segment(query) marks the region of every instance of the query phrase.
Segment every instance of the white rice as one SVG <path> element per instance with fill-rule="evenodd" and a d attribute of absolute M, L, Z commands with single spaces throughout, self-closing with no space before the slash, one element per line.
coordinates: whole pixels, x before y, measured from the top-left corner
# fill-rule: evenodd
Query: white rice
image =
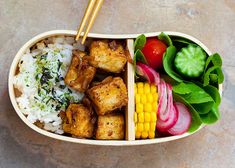
<path fill-rule="evenodd" d="M 61 126 L 62 121 L 59 115 L 60 112 L 65 110 L 69 103 L 78 102 L 83 98 L 83 94 L 74 91 L 70 88 L 66 86 L 63 80 L 65 76 L 72 57 L 72 50 L 78 48 L 83 50 L 79 44 L 75 42 L 73 37 L 68 37 L 60 36 L 46 39 L 44 41 L 37 43 L 35 49 L 31 50 L 27 50 L 25 54 L 21 58 L 19 62 L 19 72 L 14 78 L 14 87 L 18 89 L 22 94 L 16 100 L 21 110 L 27 117 L 29 121 L 33 123 L 37 121 L 44 123 L 44 129 L 60 134 L 64 133 Z"/>

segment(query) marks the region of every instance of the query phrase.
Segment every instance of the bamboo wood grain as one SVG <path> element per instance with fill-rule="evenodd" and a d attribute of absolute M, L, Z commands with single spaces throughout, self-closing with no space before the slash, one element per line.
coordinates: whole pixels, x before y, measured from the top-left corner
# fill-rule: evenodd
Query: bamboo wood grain
<path fill-rule="evenodd" d="M 98 13 L 98 12 L 100 9 L 104 0 L 97 0 L 96 7 L 95 5 L 94 10 L 91 16 L 91 18 L 87 26 L 86 32 L 85 30 L 82 40 L 82 42 L 80 43 L 84 44 L 88 34 L 90 30 L 93 25 Z"/>
<path fill-rule="evenodd" d="M 86 21 L 87 23 L 89 17 L 96 2 L 96 0 L 90 0 L 85 12 L 85 13 L 82 20 L 78 30 L 77 33 L 76 37 L 76 41 L 78 41 L 78 39 L 79 39 L 84 28 L 86 24 Z"/>
<path fill-rule="evenodd" d="M 87 23 L 86 29 L 83 35 L 82 42 L 80 43 L 84 44 L 88 34 L 90 30 L 93 25 L 95 20 L 102 5 L 104 0 L 90 0 L 86 10 L 83 18 L 78 30 L 75 40 L 78 41 L 85 26 Z M 90 14 L 91 16 L 89 19 Z"/>
<path fill-rule="evenodd" d="M 134 75 L 134 71 L 133 66 L 132 64 L 128 62 L 127 65 L 127 73 L 126 71 L 127 76 L 127 80 L 128 98 L 128 106 L 126 109 L 126 118 L 125 116 L 126 122 L 126 139 L 130 141 L 135 140 L 135 131 L 134 114 L 135 107 L 134 98 L 134 81 L 135 83 Z M 127 42 L 127 48 L 129 51 L 131 57 L 133 60 L 134 54 L 134 40 L 132 39 L 128 39 Z"/>

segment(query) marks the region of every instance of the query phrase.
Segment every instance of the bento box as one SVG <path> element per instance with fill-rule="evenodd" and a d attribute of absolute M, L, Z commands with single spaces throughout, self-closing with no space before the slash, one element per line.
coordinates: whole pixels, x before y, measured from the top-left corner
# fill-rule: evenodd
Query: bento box
<path fill-rule="evenodd" d="M 159 118 L 158 113 L 154 113 L 154 122 L 151 126 L 152 117 L 147 123 L 148 114 L 140 111 L 137 107 L 137 101 L 145 102 L 154 100 L 158 102 L 156 108 L 164 106 L 168 107 L 164 100 L 163 92 L 156 97 L 144 99 L 144 92 L 152 94 L 152 90 L 156 92 L 165 88 L 159 87 L 161 82 L 165 83 L 172 81 L 167 78 L 153 72 L 152 76 L 158 78 L 154 85 L 145 81 L 151 81 L 151 75 L 146 77 L 143 71 L 149 72 L 142 63 L 136 63 L 136 47 L 142 43 L 141 34 L 122 34 L 118 35 L 89 33 L 87 43 L 83 46 L 74 40 L 75 36 L 77 32 L 70 30 L 56 30 L 43 33 L 36 36 L 23 45 L 16 55 L 12 63 L 9 74 L 9 79 L 8 83 L 10 99 L 16 112 L 25 124 L 35 131 L 41 134 L 55 139 L 82 144 L 120 146 L 152 144 L 171 141 L 183 138 L 192 135 L 204 127 L 206 123 L 211 121 L 207 114 L 208 112 L 197 114 L 204 121 L 195 127 L 193 131 L 185 131 L 176 135 L 170 134 L 173 130 L 165 132 L 160 131 L 170 119 L 169 114 L 164 114 Z M 189 35 L 177 32 L 166 31 L 165 34 L 182 45 L 199 46 L 203 53 L 208 56 L 212 55 L 211 51 L 201 42 L 197 39 Z M 172 83 L 174 93 L 182 92 L 182 87 L 184 92 L 178 95 L 188 95 L 183 98 L 187 99 L 190 91 L 178 84 L 175 88 Z M 160 39 L 161 32 L 144 33 L 145 38 L 150 39 L 157 37 Z M 216 95 L 214 101 L 207 98 L 206 102 L 198 102 L 201 103 L 212 103 L 205 106 L 220 104 L 215 101 L 220 101 L 220 96 Z M 48 105 L 37 103 L 42 96 L 46 100 Z M 222 94 L 222 82 L 220 81 L 217 88 L 220 95 Z M 167 37 L 161 40 L 167 44 L 170 42 Z M 53 85 L 52 90 L 45 90 L 45 82 L 49 88 Z M 196 117 L 191 114 L 190 121 L 194 122 Z M 158 120 L 163 120 L 163 125 L 158 126 Z M 137 74 L 145 78 L 145 80 L 138 79 Z M 191 104 L 193 108 L 197 109 L 198 104 Z M 158 104 L 162 96 L 163 101 L 162 105 Z M 101 57 L 106 54 L 110 56 L 110 58 Z M 210 87 L 205 94 L 210 95 Z M 172 92 L 171 86 L 166 84 L 165 87 L 169 86 L 170 91 Z M 50 113 L 51 108 L 58 112 L 54 112 Z M 123 60 L 123 54 L 128 56 Z M 217 74 L 210 74 L 211 78 Z M 136 100 L 139 93 L 140 99 Z M 149 133 L 152 126 L 153 132 Z M 173 99 L 171 95 L 171 101 L 173 105 Z M 55 86 L 53 81 L 59 85 Z M 137 89 L 145 88 L 141 91 Z M 110 59 L 112 55 L 116 56 Z M 77 71 L 81 71 L 80 75 Z M 87 50 L 89 54 L 87 57 Z M 100 54 L 99 58 L 96 57 Z"/>

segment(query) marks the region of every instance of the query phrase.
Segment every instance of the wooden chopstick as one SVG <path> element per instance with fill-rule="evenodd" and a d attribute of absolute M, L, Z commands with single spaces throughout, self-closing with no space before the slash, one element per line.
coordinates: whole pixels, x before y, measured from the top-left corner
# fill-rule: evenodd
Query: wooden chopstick
<path fill-rule="evenodd" d="M 88 5 L 87 7 L 81 23 L 77 32 L 76 39 L 77 42 L 80 37 L 82 32 L 82 30 L 83 30 L 86 23 L 88 19 L 88 17 L 89 17 L 96 2 L 96 0 L 90 0 Z"/>
<path fill-rule="evenodd" d="M 87 37 L 88 33 L 90 30 L 98 13 L 98 12 L 101 7 L 104 0 L 90 0 L 90 1 L 87 8 L 83 19 L 77 34 L 76 39 L 77 40 L 78 40 L 85 25 L 88 20 L 89 15 L 91 14 L 91 10 L 94 8 L 93 12 L 91 16 L 88 24 L 86 30 L 83 35 L 82 42 L 80 43 L 84 44 Z M 92 2 L 95 1 L 97 2 Z M 95 8 L 94 6 L 95 3 Z"/>

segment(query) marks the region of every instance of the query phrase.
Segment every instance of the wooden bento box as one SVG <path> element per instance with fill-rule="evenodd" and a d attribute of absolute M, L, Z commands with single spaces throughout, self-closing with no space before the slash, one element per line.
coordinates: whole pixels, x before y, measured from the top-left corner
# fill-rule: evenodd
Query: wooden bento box
<path fill-rule="evenodd" d="M 125 74 L 124 73 L 128 92 L 128 104 L 125 110 L 125 140 L 103 140 L 83 139 L 75 138 L 57 134 L 47 131 L 38 127 L 34 124 L 30 122 L 22 112 L 19 107 L 16 101 L 16 95 L 13 82 L 13 79 L 16 73 L 18 64 L 20 59 L 27 49 L 31 48 L 33 45 L 42 40 L 49 37 L 62 35 L 75 37 L 77 31 L 67 30 L 55 30 L 53 31 L 49 31 L 38 35 L 33 38 L 23 45 L 16 55 L 12 63 L 9 74 L 9 91 L 10 99 L 15 110 L 18 115 L 23 121 L 26 124 L 32 129 L 41 134 L 46 136 L 60 140 L 77 143 L 83 144 L 96 145 L 124 146 L 133 145 L 141 145 L 159 143 L 164 142 L 171 141 L 183 138 L 193 134 L 193 133 L 185 133 L 181 135 L 151 139 L 141 140 L 135 140 L 135 133 L 134 112 L 135 108 L 134 101 L 134 81 L 135 83 L 134 74 L 134 69 L 131 63 L 127 63 Z M 119 35 L 105 34 L 101 34 L 89 33 L 88 38 L 101 39 L 122 39 L 126 41 L 126 45 L 132 58 L 134 54 L 134 39 L 140 34 L 123 34 Z M 164 32 L 171 37 L 182 37 L 191 41 L 195 43 L 201 47 L 208 55 L 212 55 L 211 54 L 210 50 L 201 42 L 195 38 L 186 34 L 181 33 L 177 32 L 168 32 Z M 154 32 L 152 33 L 145 33 L 146 37 L 158 36 L 161 32 Z M 194 133 L 200 130 L 204 125 L 202 124 Z M 220 94 L 222 91 L 222 85 L 220 85 L 219 88 Z"/>

